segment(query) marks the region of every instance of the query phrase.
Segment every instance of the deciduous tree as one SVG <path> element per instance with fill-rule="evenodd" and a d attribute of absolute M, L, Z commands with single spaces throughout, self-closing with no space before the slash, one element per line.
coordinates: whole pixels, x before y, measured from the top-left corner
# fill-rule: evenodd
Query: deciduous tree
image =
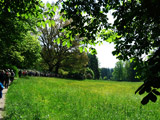
<path fill-rule="evenodd" d="M 97 56 L 94 54 L 95 55 L 89 54 L 88 55 L 89 61 L 88 66 L 91 70 L 92 68 L 92 70 L 94 73 L 94 79 L 99 79 L 100 77 L 99 65 Z"/>
<path fill-rule="evenodd" d="M 159 70 L 160 65 L 158 61 L 160 60 L 160 35 L 159 37 L 160 30 L 159 26 L 160 20 L 160 15 L 159 8 L 160 4 L 159 0 L 101 0 L 94 1 L 90 0 L 80 1 L 72 0 L 68 0 L 64 2 L 63 7 L 67 14 L 66 17 L 73 19 L 72 25 L 77 26 L 74 28 L 80 28 L 73 31 L 73 34 L 78 31 L 84 36 L 91 38 L 92 42 L 96 43 L 97 42 L 94 36 L 95 36 L 96 32 L 101 30 L 102 28 L 106 28 L 107 31 L 108 27 L 109 29 L 106 15 L 109 10 L 114 10 L 113 13 L 115 20 L 113 27 L 113 31 L 117 32 L 119 37 L 114 40 L 116 50 L 112 53 L 122 60 L 127 60 L 131 59 L 135 62 L 138 75 L 140 80 L 145 80 L 144 84 L 136 91 L 142 94 L 147 91 L 148 95 L 142 100 L 142 104 L 146 104 L 150 100 L 154 102 L 157 100 L 155 96 L 160 94 L 157 90 L 160 88 L 160 83 L 159 81 L 160 77 L 159 73 L 160 69 Z M 144 54 L 149 55 L 151 50 L 154 50 L 154 53 L 149 58 L 144 61 L 143 56 Z M 68 29 L 73 30 L 70 26 L 68 26 Z M 90 38 L 85 43 L 89 42 Z"/>
<path fill-rule="evenodd" d="M 56 75 L 57 74 L 58 74 L 59 69 L 69 70 L 69 72 L 77 71 L 79 68 L 79 70 L 84 68 L 87 64 L 88 62 L 88 58 L 84 52 L 80 53 L 79 46 L 80 44 L 78 43 L 82 40 L 77 36 L 69 36 L 68 33 L 70 31 L 61 31 L 61 29 L 62 29 L 69 24 L 71 24 L 72 20 L 68 20 L 64 21 L 62 18 L 62 15 L 58 14 L 58 11 L 56 16 L 52 17 L 52 18 L 48 16 L 46 20 L 51 20 L 55 21 L 55 24 L 53 25 L 46 24 L 44 28 L 44 26 L 39 27 L 39 29 L 41 32 L 40 40 L 42 44 L 42 50 L 41 54 L 43 59 L 48 66 L 50 72 L 54 71 Z M 73 40 L 74 38 L 74 42 Z"/>

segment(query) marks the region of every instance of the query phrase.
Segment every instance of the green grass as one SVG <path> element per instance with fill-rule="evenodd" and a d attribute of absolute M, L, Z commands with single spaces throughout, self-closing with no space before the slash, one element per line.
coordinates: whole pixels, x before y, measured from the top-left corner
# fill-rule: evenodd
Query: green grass
<path fill-rule="evenodd" d="M 140 103 L 142 96 L 134 94 L 135 90 L 143 83 L 120 82 L 104 81 L 98 81 L 90 80 L 82 81 L 68 80 L 55 78 L 34 77 L 27 79 L 23 78 L 15 80 L 13 84 L 10 87 L 7 94 L 5 111 L 6 109 L 6 119 L 13 120 L 158 120 L 160 117 L 160 100 L 155 103 L 149 102 L 149 104 L 142 106 Z"/>

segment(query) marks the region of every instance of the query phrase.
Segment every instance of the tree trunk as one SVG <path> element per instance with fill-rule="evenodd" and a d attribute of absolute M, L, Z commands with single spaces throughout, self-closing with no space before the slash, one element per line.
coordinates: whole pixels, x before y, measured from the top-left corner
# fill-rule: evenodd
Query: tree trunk
<path fill-rule="evenodd" d="M 49 65 L 49 72 L 52 72 L 53 70 L 53 66 Z"/>
<path fill-rule="evenodd" d="M 55 72 L 57 78 L 59 67 L 60 69 L 60 62 L 57 62 L 55 66 Z"/>

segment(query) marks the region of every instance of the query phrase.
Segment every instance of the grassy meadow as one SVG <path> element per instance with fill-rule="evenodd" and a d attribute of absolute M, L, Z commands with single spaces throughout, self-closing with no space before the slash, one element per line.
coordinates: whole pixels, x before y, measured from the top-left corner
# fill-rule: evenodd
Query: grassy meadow
<path fill-rule="evenodd" d="M 142 106 L 140 103 L 142 96 L 134 94 L 135 90 L 143 83 L 131 82 L 123 82 L 103 81 L 87 80 L 83 81 L 69 80 L 56 78 L 34 77 L 29 78 L 23 78 L 15 80 L 13 84 L 10 87 L 6 96 L 6 104 L 5 108 L 6 112 L 6 120 L 67 120 L 158 120 L 160 117 L 160 101 L 155 103 L 149 102 L 149 104 Z"/>

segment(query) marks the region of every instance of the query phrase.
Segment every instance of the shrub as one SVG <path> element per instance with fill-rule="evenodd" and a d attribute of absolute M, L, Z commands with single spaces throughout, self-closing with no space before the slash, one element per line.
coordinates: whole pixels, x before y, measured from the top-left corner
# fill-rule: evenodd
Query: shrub
<path fill-rule="evenodd" d="M 85 76 L 86 74 L 86 79 L 94 79 L 94 71 L 93 73 L 92 69 L 88 68 L 87 67 L 86 72 Z"/>
<path fill-rule="evenodd" d="M 14 71 L 15 75 L 15 77 L 18 77 L 18 68 L 15 66 L 8 64 L 6 64 L 3 69 L 10 69 Z"/>
<path fill-rule="evenodd" d="M 107 80 L 107 76 L 104 76 L 103 79 L 106 80 Z"/>
<path fill-rule="evenodd" d="M 85 74 L 81 73 L 69 73 L 67 76 L 67 78 L 70 78 L 78 80 L 84 80 L 85 78 Z"/>

